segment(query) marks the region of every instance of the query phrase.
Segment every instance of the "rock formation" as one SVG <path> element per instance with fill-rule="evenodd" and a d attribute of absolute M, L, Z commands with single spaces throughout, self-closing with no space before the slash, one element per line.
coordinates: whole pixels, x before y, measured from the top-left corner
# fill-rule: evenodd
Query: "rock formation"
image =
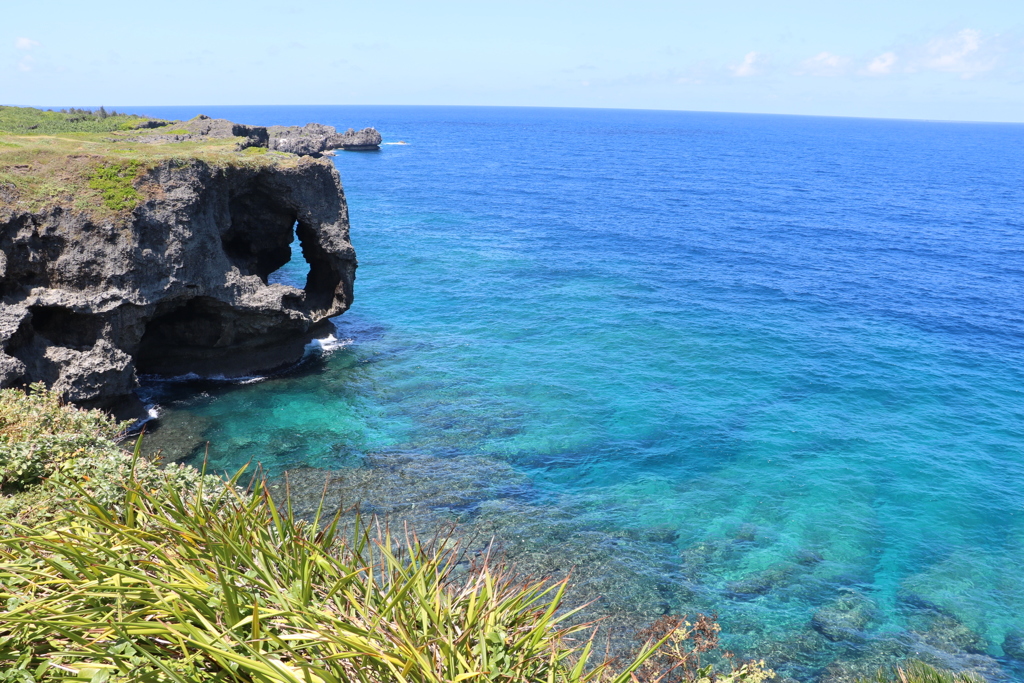
<path fill-rule="evenodd" d="M 267 129 L 270 137 L 269 145 L 270 149 L 304 155 L 316 155 L 333 149 L 354 150 L 377 150 L 382 141 L 381 134 L 372 127 L 357 131 L 350 128 L 343 134 L 337 133 L 334 127 L 312 123 L 302 127 L 293 127 L 273 126 Z"/>
<path fill-rule="evenodd" d="M 217 165 L 200 159 L 167 159 L 150 168 L 137 183 L 145 199 L 127 216 L 99 219 L 65 204 L 34 210 L 0 200 L 0 387 L 41 381 L 63 392 L 68 399 L 84 405 L 113 407 L 131 395 L 140 373 L 240 376 L 270 371 L 301 359 L 304 346 L 328 317 L 343 313 L 351 304 L 356 261 L 348 236 L 347 208 L 337 171 L 327 159 L 289 157 L 280 162 Z M 296 234 L 310 268 L 304 290 L 268 282 L 268 276 L 288 261 Z M 264 128 L 228 131 L 247 138 L 267 136 Z M 205 135 L 217 134 L 218 121 L 205 119 Z"/>
<path fill-rule="evenodd" d="M 318 156 L 328 151 L 337 149 L 359 151 L 378 150 L 383 138 L 375 128 L 368 128 L 357 131 L 350 128 L 344 133 L 338 133 L 334 127 L 315 123 L 311 123 L 304 126 L 272 126 L 268 128 L 238 124 L 224 119 L 215 119 L 205 116 L 198 116 L 183 123 L 171 122 L 164 126 L 177 132 L 163 134 L 158 127 L 152 133 L 135 136 L 132 141 L 151 143 L 191 142 L 214 138 L 244 138 L 237 145 L 238 149 L 253 147 L 267 147 L 274 150 L 300 155 Z"/>

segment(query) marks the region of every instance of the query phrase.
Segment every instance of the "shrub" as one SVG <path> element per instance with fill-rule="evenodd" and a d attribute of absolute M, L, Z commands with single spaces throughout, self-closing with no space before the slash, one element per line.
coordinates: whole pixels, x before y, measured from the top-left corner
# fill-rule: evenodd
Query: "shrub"
<path fill-rule="evenodd" d="M 96 111 L 81 109 L 62 110 L 58 112 L 27 107 L 0 106 L 0 131 L 17 134 L 43 134 L 47 135 L 80 132 L 108 132 L 123 129 L 131 129 L 150 119 L 148 117 L 105 112 L 103 107 Z"/>
<path fill-rule="evenodd" d="M 637 640 L 642 643 L 661 642 L 662 646 L 644 660 L 638 670 L 638 677 L 642 680 L 664 683 L 761 683 L 775 677 L 775 672 L 766 667 L 764 660 L 741 662 L 736 662 L 732 653 L 728 652 L 721 653 L 721 657 L 732 664 L 728 673 L 716 673 L 712 664 L 705 661 L 705 655 L 718 653 L 720 628 L 716 615 L 699 614 L 692 623 L 685 616 L 669 615 L 661 617 L 637 634 Z"/>
<path fill-rule="evenodd" d="M 7 490 L 24 488 L 52 475 L 65 463 L 86 452 L 121 451 L 113 442 L 124 428 L 100 411 L 82 411 L 62 405 L 58 395 L 45 389 L 42 384 L 35 384 L 26 393 L 14 389 L 0 390 L 0 487 Z"/>
<path fill-rule="evenodd" d="M 204 489 L 209 495 L 223 487 L 223 481 L 215 477 L 204 477 L 192 467 L 178 465 L 162 468 L 144 459 L 138 459 L 120 447 L 115 440 L 122 436 L 127 423 L 119 423 L 99 410 L 86 411 L 62 404 L 58 394 L 39 384 L 30 387 L 28 393 L 15 389 L 0 390 L 0 497 L 0 532 L 10 532 L 3 525 L 12 522 L 32 526 L 65 514 L 80 502 L 71 493 L 79 490 L 103 505 L 114 509 L 122 498 L 125 485 L 132 480 L 153 488 L 165 481 L 183 493 Z"/>
<path fill-rule="evenodd" d="M 116 211 L 134 208 L 141 198 L 133 184 L 138 175 L 141 165 L 138 161 L 132 160 L 119 163 L 111 162 L 99 166 L 89 175 L 89 187 L 96 190 L 100 191 L 104 205 L 109 209 Z"/>

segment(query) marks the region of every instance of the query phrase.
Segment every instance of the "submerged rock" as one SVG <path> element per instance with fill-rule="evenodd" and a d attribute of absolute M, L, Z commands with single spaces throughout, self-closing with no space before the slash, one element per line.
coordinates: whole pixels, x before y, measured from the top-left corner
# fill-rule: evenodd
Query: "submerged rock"
<path fill-rule="evenodd" d="M 854 640 L 863 639 L 863 632 L 875 616 L 877 611 L 875 604 L 868 598 L 857 592 L 848 591 L 817 611 L 812 618 L 811 625 L 813 629 L 832 641 Z"/>
<path fill-rule="evenodd" d="M 944 607 L 934 603 L 913 592 L 904 589 L 898 594 L 901 610 L 904 614 L 911 632 L 923 642 L 941 651 L 954 654 L 968 653 L 983 654 L 987 649 L 987 643 L 984 637 L 966 624 L 958 614 Z"/>
<path fill-rule="evenodd" d="M 1002 643 L 1002 648 L 1006 656 L 1020 661 L 1024 661 L 1024 632 L 1016 629 L 1007 633 Z"/>
<path fill-rule="evenodd" d="M 984 654 L 986 649 L 986 644 L 984 639 L 952 615 L 936 614 L 930 620 L 927 630 L 917 632 L 924 642 L 940 650 L 954 654 L 961 653 Z"/>
<path fill-rule="evenodd" d="M 209 442 L 205 435 L 215 424 L 214 418 L 187 411 L 174 411 L 166 415 L 161 415 L 159 419 L 146 424 L 143 439 L 143 453 L 152 457 L 159 457 L 162 463 L 171 463 L 186 459 L 198 454 L 202 455 Z"/>
<path fill-rule="evenodd" d="M 271 371 L 300 360 L 307 342 L 328 319 L 351 305 L 356 261 L 348 236 L 348 212 L 338 173 L 328 160 L 287 157 L 250 164 L 213 164 L 200 159 L 168 159 L 153 166 L 138 183 L 143 199 L 134 210 L 104 219 L 62 204 L 32 211 L 21 204 L 0 204 L 0 298 L 0 388 L 27 382 L 44 382 L 77 403 L 111 408 L 128 397 L 137 385 L 137 374 L 246 376 Z M 310 269 L 304 290 L 268 282 L 268 276 L 289 261 L 296 233 Z M 211 131 L 221 124 L 206 119 Z"/>
<path fill-rule="evenodd" d="M 766 594 L 790 582 L 792 578 L 799 570 L 797 566 L 786 563 L 779 563 L 766 569 L 750 573 L 739 581 L 730 582 L 727 587 L 733 598 L 749 599 Z"/>

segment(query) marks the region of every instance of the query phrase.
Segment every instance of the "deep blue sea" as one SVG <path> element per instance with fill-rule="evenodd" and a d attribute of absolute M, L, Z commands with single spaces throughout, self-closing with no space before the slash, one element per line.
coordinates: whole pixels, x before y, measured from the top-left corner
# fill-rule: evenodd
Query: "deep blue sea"
<path fill-rule="evenodd" d="M 1024 681 L 1024 583 L 1024 126 L 656 111 L 443 107 L 148 107 L 143 113 L 181 118 L 203 113 L 253 124 L 324 124 L 379 128 L 387 144 L 374 153 L 337 153 L 359 265 L 354 306 L 335 321 L 342 347 L 281 376 L 247 384 L 149 384 L 167 427 L 209 440 L 210 467 L 232 471 L 252 458 L 273 476 L 299 468 L 338 470 L 402 495 L 408 507 L 504 538 L 511 558 L 544 573 L 577 567 L 584 590 L 602 599 L 593 609 L 639 622 L 666 613 L 718 612 L 728 646 L 745 656 L 763 656 L 783 675 L 803 681 L 838 681 L 908 655 Z M 276 277 L 302 284 L 305 265 L 299 253 Z M 407 484 L 380 483 L 390 473 Z"/>

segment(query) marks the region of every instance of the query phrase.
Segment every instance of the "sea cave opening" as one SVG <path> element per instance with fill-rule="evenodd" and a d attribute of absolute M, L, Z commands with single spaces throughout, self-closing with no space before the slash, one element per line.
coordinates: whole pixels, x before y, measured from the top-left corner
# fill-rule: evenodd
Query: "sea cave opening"
<path fill-rule="evenodd" d="M 256 187 L 251 191 L 234 197 L 229 204 L 226 228 L 221 231 L 221 244 L 229 262 L 244 275 L 256 275 L 266 284 L 284 284 L 303 290 L 302 296 L 287 295 L 283 304 L 314 315 L 332 306 L 341 277 L 320 242 L 317 226 L 300 219 L 298 210 L 281 201 L 280 194 Z M 247 314 L 235 310 L 230 302 L 213 297 L 200 295 L 163 302 L 146 322 L 136 357 L 137 371 L 146 374 L 216 373 L 227 349 L 252 349 L 262 344 L 279 342 L 295 331 L 290 328 L 271 329 L 246 319 Z"/>
<path fill-rule="evenodd" d="M 292 240 L 289 247 L 289 260 L 268 275 L 266 279 L 268 284 L 283 284 L 305 290 L 311 269 L 310 265 L 303 252 L 301 241 L 298 236 L 298 220 L 293 224 L 292 235 Z"/>
<path fill-rule="evenodd" d="M 297 212 L 273 194 L 257 187 L 251 191 L 233 197 L 229 203 L 227 227 L 221 234 L 222 247 L 230 262 L 244 275 L 257 275 L 267 284 L 272 273 L 277 272 L 292 259 L 292 244 L 296 236 Z"/>

